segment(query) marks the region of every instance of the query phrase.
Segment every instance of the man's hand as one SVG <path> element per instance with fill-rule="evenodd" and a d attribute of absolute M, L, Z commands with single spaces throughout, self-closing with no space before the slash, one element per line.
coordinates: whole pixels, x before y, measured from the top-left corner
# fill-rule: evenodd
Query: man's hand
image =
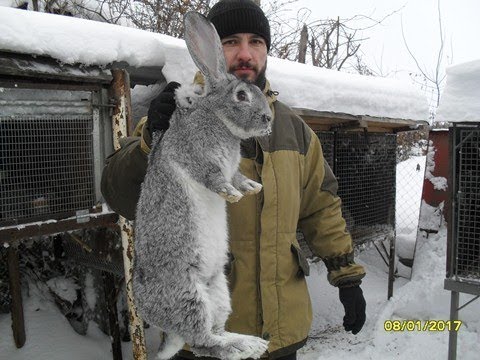
<path fill-rule="evenodd" d="M 366 303 L 363 294 L 362 289 L 358 286 L 339 288 L 339 296 L 345 310 L 345 315 L 343 319 L 343 325 L 346 331 L 352 331 L 353 334 L 357 334 L 362 328 L 365 322 L 366 318 L 365 309 L 366 311 Z"/>
<path fill-rule="evenodd" d="M 148 112 L 147 127 L 151 135 L 156 131 L 164 131 L 168 129 L 170 119 L 176 107 L 174 92 L 180 85 L 179 83 L 175 82 L 170 82 L 156 98 L 151 101 L 150 106 Z"/>

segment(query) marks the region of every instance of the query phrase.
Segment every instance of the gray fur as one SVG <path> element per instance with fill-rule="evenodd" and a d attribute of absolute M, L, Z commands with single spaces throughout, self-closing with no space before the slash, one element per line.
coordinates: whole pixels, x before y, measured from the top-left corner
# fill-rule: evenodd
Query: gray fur
<path fill-rule="evenodd" d="M 271 112 L 265 97 L 256 85 L 248 84 L 227 73 L 220 40 L 213 26 L 199 13 L 189 13 L 185 16 L 186 42 L 192 56 L 204 75 L 207 85 L 202 95 L 196 91 L 177 91 L 177 108 L 162 139 L 155 137 L 136 212 L 133 287 L 138 310 L 145 321 L 162 329 L 167 334 L 157 359 L 167 359 L 179 350 L 183 342 L 190 344 L 195 354 L 226 359 L 258 358 L 267 350 L 268 342 L 257 337 L 226 332 L 224 326 L 231 310 L 227 281 L 223 271 L 227 261 L 228 241 L 225 201 L 238 201 L 244 195 L 261 191 L 261 185 L 243 176 L 238 170 L 240 158 L 240 141 L 244 138 L 267 135 L 270 131 Z M 249 101 L 239 101 L 237 94 L 241 91 Z M 189 98 L 181 98 L 188 92 Z"/>

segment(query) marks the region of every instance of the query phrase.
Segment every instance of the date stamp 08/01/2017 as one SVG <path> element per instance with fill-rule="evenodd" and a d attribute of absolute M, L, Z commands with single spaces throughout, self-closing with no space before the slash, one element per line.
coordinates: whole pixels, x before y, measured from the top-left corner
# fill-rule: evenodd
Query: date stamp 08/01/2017
<path fill-rule="evenodd" d="M 432 332 L 445 331 L 459 331 L 462 324 L 462 320 L 386 320 L 384 323 L 384 330 L 390 332 L 411 331 L 409 332 L 418 331 L 428 331 Z"/>

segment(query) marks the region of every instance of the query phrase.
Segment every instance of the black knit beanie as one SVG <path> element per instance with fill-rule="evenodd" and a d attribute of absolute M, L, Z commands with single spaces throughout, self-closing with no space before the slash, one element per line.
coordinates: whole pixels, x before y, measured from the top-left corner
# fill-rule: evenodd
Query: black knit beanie
<path fill-rule="evenodd" d="M 211 9 L 207 17 L 214 25 L 221 39 L 227 36 L 238 33 L 251 33 L 256 34 L 264 38 L 267 48 L 267 52 L 270 48 L 270 28 L 268 20 L 260 7 L 251 0 L 219 0 Z"/>

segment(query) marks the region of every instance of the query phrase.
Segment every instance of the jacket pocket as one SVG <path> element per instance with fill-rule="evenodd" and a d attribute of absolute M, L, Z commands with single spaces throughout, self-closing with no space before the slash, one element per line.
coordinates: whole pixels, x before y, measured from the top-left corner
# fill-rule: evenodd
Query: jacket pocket
<path fill-rule="evenodd" d="M 309 264 L 307 259 L 305 255 L 301 249 L 297 246 L 294 244 L 291 245 L 291 250 L 298 262 L 299 268 L 297 275 L 299 277 L 305 276 L 309 276 L 310 270 Z"/>

